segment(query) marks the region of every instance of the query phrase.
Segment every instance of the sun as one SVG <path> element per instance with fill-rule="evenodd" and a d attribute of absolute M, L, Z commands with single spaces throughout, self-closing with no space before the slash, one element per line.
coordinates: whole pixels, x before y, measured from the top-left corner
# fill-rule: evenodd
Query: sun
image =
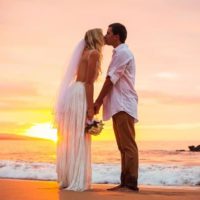
<path fill-rule="evenodd" d="M 57 141 L 57 130 L 53 128 L 51 124 L 49 123 L 40 123 L 42 124 L 37 124 L 33 126 L 26 131 L 26 135 L 29 136 L 40 138 L 52 140 L 55 142 Z"/>

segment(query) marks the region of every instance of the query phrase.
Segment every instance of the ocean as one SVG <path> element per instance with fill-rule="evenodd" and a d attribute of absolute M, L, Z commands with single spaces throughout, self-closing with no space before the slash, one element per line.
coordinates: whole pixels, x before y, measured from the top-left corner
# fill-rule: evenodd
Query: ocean
<path fill-rule="evenodd" d="M 140 166 L 139 167 L 139 179 L 138 181 L 140 185 L 161 186 L 185 186 L 200 187 L 200 152 L 192 152 L 188 150 L 188 145 L 199 145 L 197 141 L 172 141 L 174 142 L 166 141 L 138 141 Z M 56 157 L 56 143 L 49 140 L 33 139 L 0 139 L 0 178 L 30 179 L 35 180 L 56 180 L 56 169 L 55 165 Z M 116 145 L 115 141 L 92 141 L 92 182 L 96 184 L 104 183 L 105 184 L 109 183 L 116 184 L 120 183 L 120 155 Z"/>

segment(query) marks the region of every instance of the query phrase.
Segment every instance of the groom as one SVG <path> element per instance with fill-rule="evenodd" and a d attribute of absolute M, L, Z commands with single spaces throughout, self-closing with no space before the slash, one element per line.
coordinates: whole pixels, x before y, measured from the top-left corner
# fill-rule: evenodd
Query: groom
<path fill-rule="evenodd" d="M 101 91 L 94 105 L 96 114 L 98 113 L 101 106 L 103 103 L 103 119 L 108 120 L 112 117 L 114 131 L 118 147 L 121 154 L 121 184 L 108 190 L 117 190 L 130 189 L 134 191 L 139 191 L 137 180 L 138 180 L 138 150 L 137 145 L 135 139 L 135 130 L 134 125 L 137 121 L 137 109 L 138 97 L 134 87 L 135 81 L 135 64 L 133 55 L 129 49 L 125 42 L 127 36 L 127 32 L 125 26 L 119 23 L 114 23 L 109 26 L 107 32 L 105 36 L 105 43 L 114 47 L 112 59 L 107 72 L 107 76 Z"/>

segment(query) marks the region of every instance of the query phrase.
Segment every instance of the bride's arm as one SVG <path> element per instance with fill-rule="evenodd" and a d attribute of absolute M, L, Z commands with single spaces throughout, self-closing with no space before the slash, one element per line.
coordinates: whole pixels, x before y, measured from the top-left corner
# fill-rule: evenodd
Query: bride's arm
<path fill-rule="evenodd" d="M 92 120 L 94 115 L 94 106 L 93 102 L 94 102 L 93 98 L 94 88 L 94 82 L 96 78 L 97 74 L 97 69 L 98 71 L 97 64 L 97 63 L 99 59 L 99 53 L 95 50 L 91 52 L 88 58 L 88 65 L 86 73 L 86 77 L 85 86 L 86 91 L 87 107 L 87 118 L 90 120 Z"/>

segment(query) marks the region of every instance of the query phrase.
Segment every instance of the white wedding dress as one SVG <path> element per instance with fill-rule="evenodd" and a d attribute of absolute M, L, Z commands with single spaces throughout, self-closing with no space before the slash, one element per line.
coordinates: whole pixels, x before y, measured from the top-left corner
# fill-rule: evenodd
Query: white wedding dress
<path fill-rule="evenodd" d="M 63 117 L 59 120 L 58 129 L 58 134 L 57 157 L 57 171 L 59 187 L 63 189 L 77 191 L 82 191 L 90 189 L 91 183 L 91 137 L 89 134 L 85 134 L 84 129 L 85 129 L 86 113 L 86 106 L 87 108 L 86 97 L 85 86 L 83 82 L 74 82 L 68 89 L 68 94 L 65 100 L 63 108 Z"/>

